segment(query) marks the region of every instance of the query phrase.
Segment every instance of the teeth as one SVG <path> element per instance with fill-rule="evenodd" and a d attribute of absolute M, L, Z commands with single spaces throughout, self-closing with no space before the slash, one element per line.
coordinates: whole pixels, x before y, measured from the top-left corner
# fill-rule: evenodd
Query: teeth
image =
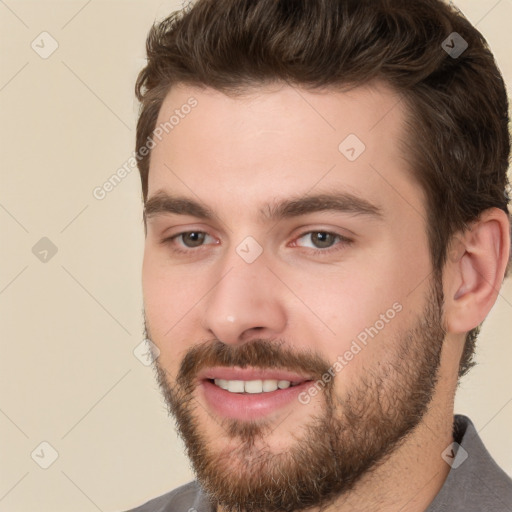
<path fill-rule="evenodd" d="M 263 381 L 261 380 L 254 380 L 252 381 L 246 381 L 245 384 L 244 389 L 246 393 L 262 393 L 263 389 Z"/>
<path fill-rule="evenodd" d="M 233 393 L 243 393 L 244 391 L 244 381 L 238 380 L 234 380 L 232 381 L 228 381 L 228 391 L 229 391 Z"/>
<path fill-rule="evenodd" d="M 215 379 L 215 384 L 223 389 L 228 390 L 229 384 L 228 386 L 228 381 L 223 379 Z"/>
<path fill-rule="evenodd" d="M 265 392 L 271 392 L 280 389 L 288 389 L 293 384 L 289 381 L 281 380 L 257 380 L 247 381 L 235 380 L 215 379 L 214 383 L 221 388 L 233 393 L 248 393 L 253 394 Z"/>
<path fill-rule="evenodd" d="M 265 392 L 269 392 L 274 391 L 278 389 L 278 381 L 276 380 L 263 380 L 262 383 L 262 391 Z"/>

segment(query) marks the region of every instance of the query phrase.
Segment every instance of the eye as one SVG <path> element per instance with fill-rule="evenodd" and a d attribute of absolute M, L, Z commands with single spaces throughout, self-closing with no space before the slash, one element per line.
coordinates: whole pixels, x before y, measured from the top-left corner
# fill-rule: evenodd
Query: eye
<path fill-rule="evenodd" d="M 302 247 L 308 247 L 318 252 L 330 252 L 331 249 L 336 250 L 338 245 L 344 246 L 353 242 L 351 240 L 339 234 L 325 231 L 309 231 L 300 236 L 295 243 Z M 298 241 L 303 240 L 310 240 L 310 245 L 297 243 Z"/>
<path fill-rule="evenodd" d="M 192 249 L 200 247 L 204 244 L 208 237 L 214 240 L 213 237 L 204 232 L 198 231 L 189 231 L 176 234 L 161 241 L 162 244 L 167 244 L 173 246 L 173 250 L 177 252 L 187 252 L 187 249 Z"/>
<path fill-rule="evenodd" d="M 181 238 L 181 240 L 185 246 L 190 248 L 197 247 L 203 244 L 206 237 L 206 233 L 202 232 L 190 231 L 192 232 L 188 232 L 180 234 L 176 237 L 179 239 Z"/>
<path fill-rule="evenodd" d="M 318 230 L 306 232 L 299 236 L 292 245 L 311 249 L 313 253 L 320 253 L 325 254 L 333 251 L 340 250 L 345 246 L 351 244 L 351 240 L 339 234 L 331 232 Z M 209 243 L 215 245 L 219 243 L 213 237 L 202 231 L 189 231 L 176 234 L 161 241 L 162 244 L 169 245 L 174 252 L 179 253 L 189 253 Z"/>

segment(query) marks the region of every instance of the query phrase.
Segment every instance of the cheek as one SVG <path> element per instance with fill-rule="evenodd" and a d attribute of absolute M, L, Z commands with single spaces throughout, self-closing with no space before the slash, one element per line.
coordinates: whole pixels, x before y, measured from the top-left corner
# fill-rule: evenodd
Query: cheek
<path fill-rule="evenodd" d="M 334 364 L 340 356 L 347 355 L 344 359 L 348 362 L 358 360 L 359 363 L 351 363 L 352 368 L 359 367 L 360 363 L 378 356 L 373 356 L 381 350 L 388 350 L 396 337 L 396 333 L 406 327 L 411 318 L 412 313 L 417 312 L 423 303 L 423 286 L 411 295 L 411 269 L 398 264 L 395 258 L 381 257 L 378 264 L 362 265 L 359 269 L 352 267 L 350 272 L 335 272 L 310 278 L 296 282 L 297 294 L 312 312 L 316 313 L 319 319 L 315 318 L 313 314 L 305 316 L 302 308 L 302 324 L 313 338 L 318 340 L 318 349 L 330 364 Z M 368 350 L 371 345 L 377 350 Z"/>
<path fill-rule="evenodd" d="M 154 257 L 151 251 L 146 248 L 144 255 L 142 271 L 142 285 L 145 315 L 153 338 L 155 343 L 160 339 L 165 332 L 164 328 L 164 324 L 168 324 L 168 319 L 164 312 L 173 310 L 169 306 L 170 295 L 164 292 L 168 288 L 166 280 L 162 279 L 162 270 L 158 259 Z"/>
<path fill-rule="evenodd" d="M 358 299 L 346 304 L 346 324 L 341 318 L 335 329 L 337 333 L 336 339 L 330 344 L 327 350 L 330 355 L 330 364 L 334 365 L 334 370 L 337 375 L 337 390 L 342 394 L 356 382 L 360 382 L 366 376 L 379 373 L 379 369 L 389 363 L 396 365 L 401 363 L 395 361 L 397 352 L 400 344 L 405 342 L 405 334 L 421 319 L 427 287 L 423 284 L 411 296 L 408 287 L 397 287 L 390 293 L 380 295 L 372 292 L 371 288 L 363 290 L 369 294 L 365 301 L 362 292 Z"/>
<path fill-rule="evenodd" d="M 397 302 L 402 304 L 409 290 L 404 272 L 392 257 L 383 256 L 377 261 L 363 261 L 361 257 L 356 264 L 352 264 L 345 269 L 340 267 L 326 271 L 320 269 L 313 272 L 295 272 L 289 275 L 287 282 L 310 311 L 320 317 L 316 325 L 322 328 L 322 334 L 329 333 L 330 337 L 337 341 L 342 349 L 347 340 L 373 324 Z M 303 319 L 311 317 L 311 321 L 316 320 L 312 314 Z"/>
<path fill-rule="evenodd" d="M 182 266 L 169 264 L 161 252 L 147 247 L 144 254 L 142 273 L 142 285 L 145 308 L 147 313 L 152 319 L 155 325 L 167 324 L 167 330 L 193 306 L 201 297 L 200 280 L 198 274 Z"/>
<path fill-rule="evenodd" d="M 150 250 L 145 249 L 142 272 L 142 284 L 145 316 L 151 339 L 160 350 L 160 364 L 168 371 L 175 375 L 176 366 L 186 351 L 187 346 L 186 324 L 194 314 L 194 308 L 201 296 L 197 276 L 184 274 L 178 267 L 172 267 L 162 262 L 161 258 Z"/>

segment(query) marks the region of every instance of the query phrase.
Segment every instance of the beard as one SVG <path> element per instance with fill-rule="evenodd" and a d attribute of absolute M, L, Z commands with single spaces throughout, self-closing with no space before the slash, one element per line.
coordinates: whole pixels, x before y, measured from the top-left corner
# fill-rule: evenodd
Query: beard
<path fill-rule="evenodd" d="M 217 340 L 207 341 L 190 349 L 183 358 L 175 383 L 170 383 L 166 373 L 156 358 L 154 365 L 157 379 L 170 413 L 174 418 L 199 482 L 213 504 L 229 512 L 293 512 L 317 507 L 321 510 L 352 490 L 360 478 L 377 467 L 410 435 L 423 419 L 435 391 L 445 331 L 442 326 L 442 311 L 443 295 L 440 277 L 434 277 L 423 312 L 415 319 L 410 328 L 398 332 L 381 360 L 363 370 L 342 395 L 334 391 L 334 378 L 323 388 L 321 411 L 287 433 L 290 444 L 282 451 L 273 450 L 264 439 L 280 426 L 265 420 L 254 422 L 210 417 L 211 423 L 200 422 L 197 412 L 202 408 L 193 394 L 197 385 L 196 376 L 201 369 L 212 366 L 230 366 L 285 369 L 322 378 L 331 366 L 322 356 L 312 352 L 299 353 L 279 341 L 260 339 L 237 345 L 226 345 Z M 220 425 L 226 438 L 226 448 L 214 450 L 208 442 L 211 425 Z M 387 344 L 386 340 L 380 338 L 379 343 Z"/>

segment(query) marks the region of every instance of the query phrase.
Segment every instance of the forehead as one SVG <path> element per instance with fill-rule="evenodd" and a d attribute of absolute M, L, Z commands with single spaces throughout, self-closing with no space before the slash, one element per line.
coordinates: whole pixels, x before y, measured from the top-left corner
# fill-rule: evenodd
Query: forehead
<path fill-rule="evenodd" d="M 366 197 L 375 204 L 396 203 L 399 195 L 404 194 L 421 209 L 423 200 L 419 187 L 413 181 L 401 148 L 401 141 L 404 135 L 405 106 L 398 94 L 381 83 L 345 91 L 325 90 L 310 91 L 286 85 L 254 89 L 242 96 L 229 96 L 218 91 L 180 85 L 170 91 L 161 108 L 156 126 L 160 134 L 152 151 L 148 187 L 148 198 L 162 190 L 182 195 L 197 196 L 210 205 L 222 207 L 237 206 L 243 209 L 263 198 L 305 194 L 314 189 L 325 191 L 334 188 Z"/>

